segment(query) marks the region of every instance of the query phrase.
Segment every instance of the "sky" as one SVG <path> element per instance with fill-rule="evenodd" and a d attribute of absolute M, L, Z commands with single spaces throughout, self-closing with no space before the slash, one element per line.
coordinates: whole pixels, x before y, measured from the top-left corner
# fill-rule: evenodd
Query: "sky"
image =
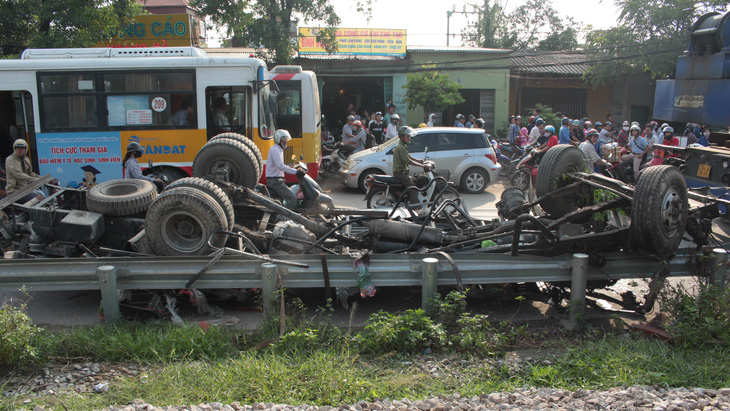
<path fill-rule="evenodd" d="M 354 0 L 331 0 L 342 21 L 341 28 L 407 29 L 407 46 L 446 46 L 447 20 L 447 10 L 463 11 L 465 6 L 467 11 L 473 9 L 466 4 L 483 3 L 483 0 L 464 1 L 460 0 L 373 0 L 373 16 L 369 24 L 364 15 L 357 13 Z M 612 0 L 553 0 L 554 8 L 573 18 L 584 25 L 591 23 L 594 29 L 604 29 L 617 25 L 618 11 Z M 460 33 L 470 20 L 476 20 L 476 14 L 469 15 L 454 13 L 450 19 L 450 33 L 457 35 L 450 38 L 449 46 L 462 46 Z M 509 13 L 521 4 L 521 0 L 507 0 L 506 8 Z"/>

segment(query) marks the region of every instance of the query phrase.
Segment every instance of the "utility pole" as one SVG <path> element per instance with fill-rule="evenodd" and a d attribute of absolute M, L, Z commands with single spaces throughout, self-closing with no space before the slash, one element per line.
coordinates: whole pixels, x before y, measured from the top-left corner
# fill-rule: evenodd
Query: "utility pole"
<path fill-rule="evenodd" d="M 452 10 L 447 10 L 447 44 L 445 45 L 449 46 L 450 36 L 451 36 L 450 31 L 450 20 L 451 16 L 455 13 L 467 15 L 470 14 L 477 14 L 480 12 L 474 9 L 472 11 L 468 11 L 466 10 L 466 6 L 465 4 L 462 11 L 458 11 L 455 9 L 456 5 L 452 5 Z"/>

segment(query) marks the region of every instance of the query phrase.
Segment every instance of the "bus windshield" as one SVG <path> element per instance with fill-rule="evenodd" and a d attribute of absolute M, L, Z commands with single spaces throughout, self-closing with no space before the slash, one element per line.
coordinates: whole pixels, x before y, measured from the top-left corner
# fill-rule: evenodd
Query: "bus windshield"
<path fill-rule="evenodd" d="M 271 82 L 260 90 L 259 95 L 259 134 L 262 139 L 271 139 L 276 129 L 275 117 L 277 102 L 277 93 L 272 88 Z"/>

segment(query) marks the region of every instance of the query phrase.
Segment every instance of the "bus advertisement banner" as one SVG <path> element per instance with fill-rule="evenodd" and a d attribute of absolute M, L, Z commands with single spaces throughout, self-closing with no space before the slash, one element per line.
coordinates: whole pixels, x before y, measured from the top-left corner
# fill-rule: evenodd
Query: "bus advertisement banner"
<path fill-rule="evenodd" d="M 383 56 L 392 56 L 406 58 L 406 29 L 371 29 L 337 28 L 336 33 L 338 51 L 330 54 L 341 55 L 360 55 Z M 323 45 L 316 40 L 319 28 L 300 27 L 298 42 L 299 47 L 298 52 L 302 55 L 324 55 L 329 54 Z"/>
<path fill-rule="evenodd" d="M 57 178 L 62 186 L 78 187 L 83 185 L 87 187 L 94 184 L 94 178 L 98 182 L 122 178 L 122 170 L 121 166 L 122 154 L 119 131 L 105 131 L 101 132 L 59 133 L 38 133 L 36 140 L 37 157 L 39 162 L 39 171 L 41 175 L 50 174 Z"/>

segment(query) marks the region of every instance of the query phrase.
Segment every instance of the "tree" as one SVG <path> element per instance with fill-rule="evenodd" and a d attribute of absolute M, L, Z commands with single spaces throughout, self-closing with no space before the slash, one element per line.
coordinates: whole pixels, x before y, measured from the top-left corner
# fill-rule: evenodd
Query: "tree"
<path fill-rule="evenodd" d="M 574 48 L 577 44 L 577 31 L 572 27 L 577 25 L 573 18 L 563 17 L 554 9 L 552 0 L 527 0 L 509 14 L 505 13 L 503 5 L 494 0 L 494 4 L 490 4 L 490 0 L 485 0 L 482 5 L 471 5 L 479 11 L 476 23 L 470 23 L 462 33 L 463 42 L 467 45 L 490 48 L 553 50 L 566 50 Z"/>
<path fill-rule="evenodd" d="M 425 114 L 433 112 L 443 112 L 465 101 L 458 90 L 462 87 L 457 83 L 449 80 L 449 75 L 435 71 L 416 74 L 407 74 L 407 84 L 401 87 L 407 90 L 404 101 L 408 104 L 409 109 L 413 109 L 419 106 L 423 107 Z"/>
<path fill-rule="evenodd" d="M 113 28 L 120 27 L 142 11 L 142 7 L 133 0 L 5 0 L 0 5 L 0 46 L 4 55 L 18 54 L 26 48 L 67 47 L 89 47 L 108 37 Z"/>
<path fill-rule="evenodd" d="M 200 14 L 210 18 L 215 28 L 222 29 L 231 40 L 232 46 L 247 46 L 260 48 L 259 56 L 279 64 L 291 64 L 296 45 L 295 38 L 291 33 L 292 29 L 296 30 L 296 24 L 300 22 L 320 22 L 329 27 L 319 31 L 317 41 L 323 44 L 328 51 L 336 51 L 335 26 L 339 25 L 340 20 L 330 0 L 191 0 L 189 5 Z M 357 1 L 358 10 L 367 13 L 371 10 L 369 0 Z M 263 49 L 268 50 L 268 54 L 263 53 Z"/>
<path fill-rule="evenodd" d="M 635 73 L 648 72 L 655 78 L 667 76 L 674 72 L 677 55 L 687 48 L 691 25 L 700 16 L 709 11 L 720 10 L 728 6 L 725 1 L 714 0 L 706 1 L 684 0 L 657 0 L 649 2 L 642 0 L 616 0 L 616 6 L 620 8 L 619 26 L 606 30 L 596 30 L 588 33 L 586 43 L 589 60 L 595 60 L 586 75 L 594 85 L 607 84 L 614 76 L 621 75 L 628 76 Z"/>

